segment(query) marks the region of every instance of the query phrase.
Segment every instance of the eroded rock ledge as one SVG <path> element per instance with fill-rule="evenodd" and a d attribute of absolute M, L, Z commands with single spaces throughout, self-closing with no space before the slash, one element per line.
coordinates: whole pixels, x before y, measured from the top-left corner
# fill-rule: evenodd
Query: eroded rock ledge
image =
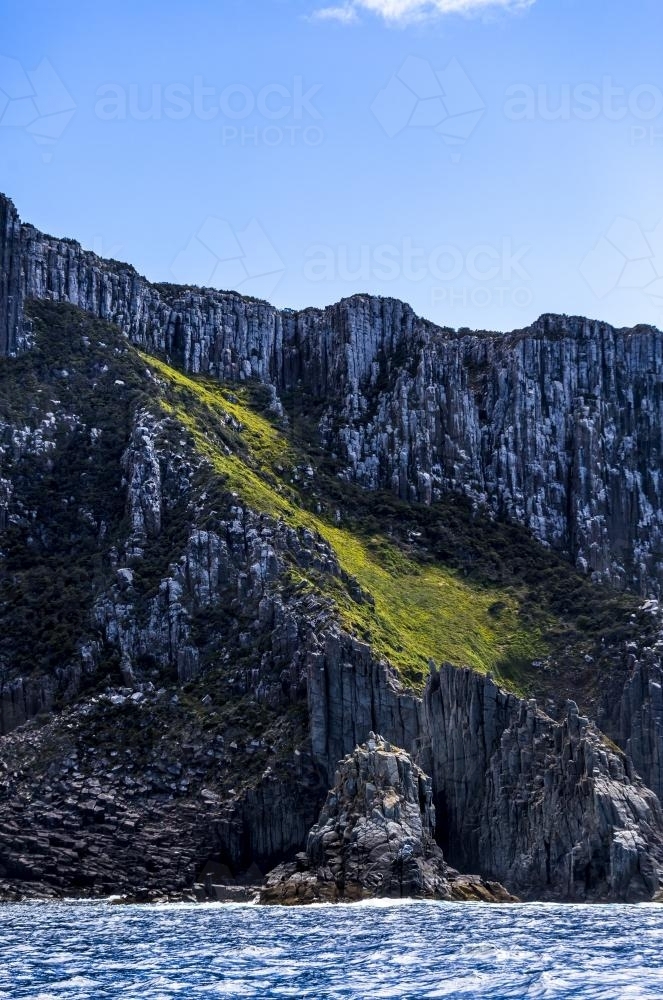
<path fill-rule="evenodd" d="M 334 782 L 316 824 L 309 833 L 305 852 L 298 855 L 295 862 L 278 866 L 268 877 L 260 896 L 261 903 L 290 905 L 318 902 L 351 901 L 381 897 L 456 900 L 510 901 L 514 899 L 499 883 L 486 881 L 478 876 L 461 875 L 446 864 L 441 850 L 434 839 L 435 821 L 431 779 L 415 764 L 407 753 L 371 732 L 367 742 L 340 761 Z"/>

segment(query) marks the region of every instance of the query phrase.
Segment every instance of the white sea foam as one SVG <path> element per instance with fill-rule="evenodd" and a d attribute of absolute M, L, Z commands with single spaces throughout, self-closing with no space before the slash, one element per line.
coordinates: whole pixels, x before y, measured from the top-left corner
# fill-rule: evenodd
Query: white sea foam
<path fill-rule="evenodd" d="M 0 923 L 0 1000 L 196 1000 L 220 997 L 239 998 L 325 1000 L 525 1000 L 660 1000 L 663 996 L 663 911 L 657 906 L 558 906 L 553 904 L 483 905 L 377 901 L 368 903 L 291 909 L 254 907 L 243 904 L 202 906 L 118 907 L 88 903 L 4 905 Z"/>

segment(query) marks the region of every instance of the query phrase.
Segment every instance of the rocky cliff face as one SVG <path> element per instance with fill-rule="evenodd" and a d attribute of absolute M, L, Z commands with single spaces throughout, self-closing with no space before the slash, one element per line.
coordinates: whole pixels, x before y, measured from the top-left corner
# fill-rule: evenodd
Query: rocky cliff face
<path fill-rule="evenodd" d="M 279 311 L 262 302 L 212 290 L 151 285 L 127 265 L 100 259 L 73 242 L 48 238 L 29 225 L 20 226 L 11 202 L 2 198 L 0 240 L 5 285 L 0 286 L 1 353 L 15 348 L 21 336 L 20 303 L 24 297 L 66 301 L 119 325 L 132 341 L 150 350 L 166 354 L 185 369 L 225 379 L 259 378 L 286 398 L 298 393 L 319 404 L 317 418 L 323 443 L 342 457 L 346 476 L 369 488 L 386 487 L 406 498 L 428 502 L 449 490 L 462 492 L 489 509 L 527 525 L 536 537 L 566 553 L 582 569 L 614 585 L 659 594 L 662 581 L 663 488 L 656 470 L 662 461 L 663 389 L 663 337 L 655 328 L 616 330 L 605 324 L 573 317 L 545 315 L 531 327 L 509 335 L 446 331 L 418 318 L 406 304 L 358 295 L 324 310 Z"/>
<path fill-rule="evenodd" d="M 525 897 L 647 899 L 657 891 L 660 866 L 663 861 L 663 815 L 658 798 L 636 775 L 631 759 L 611 746 L 570 701 L 556 721 L 540 710 L 534 700 L 524 700 L 504 691 L 489 677 L 447 665 L 432 672 L 421 700 L 403 691 L 388 670 L 375 663 L 369 672 L 370 651 L 355 650 L 355 659 L 330 655 L 329 646 L 326 661 L 312 662 L 309 685 L 312 750 L 323 768 L 371 722 L 392 741 L 406 747 L 432 776 L 438 820 L 437 832 L 449 861 L 464 871 L 477 870 L 507 885 L 510 890 Z"/>
<path fill-rule="evenodd" d="M 424 697 L 426 724 L 430 738 L 429 753 L 442 820 L 441 829 L 453 829 L 451 859 L 462 866 L 468 858 L 481 858 L 481 870 L 491 873 L 524 896 L 553 896 L 580 899 L 604 894 L 615 899 L 648 899 L 656 892 L 663 847 L 660 831 L 662 814 L 659 800 L 638 778 L 628 757 L 610 747 L 571 701 L 558 722 L 538 709 L 535 700 L 523 701 L 499 689 L 491 679 L 447 668 L 432 677 Z"/>
<path fill-rule="evenodd" d="M 656 470 L 661 460 L 663 336 L 652 328 L 618 332 L 605 325 L 575 318 L 546 316 L 528 329 L 512 335 L 453 335 L 426 330 L 418 346 L 409 342 L 406 352 L 410 367 L 401 368 L 386 360 L 388 388 L 365 381 L 346 425 L 337 433 L 348 459 L 348 474 L 369 486 L 385 484 L 409 497 L 429 500 L 449 489 L 465 492 L 478 503 L 527 525 L 537 538 L 569 554 L 579 567 L 616 586 L 658 592 L 660 585 L 661 498 Z"/>
<path fill-rule="evenodd" d="M 480 517 L 492 505 L 611 581 L 656 590 L 660 427 L 660 335 L 550 317 L 514 336 L 456 334 L 426 325 L 401 303 L 358 296 L 327 310 L 290 313 L 230 293 L 151 286 L 132 270 L 20 225 L 4 202 L 0 315 L 4 338 L 0 371 L 0 689 L 3 751 L 0 797 L 0 881 L 7 895 L 28 883 L 44 892 L 184 891 L 211 859 L 241 873 L 256 863 L 264 870 L 302 847 L 340 761 L 374 731 L 405 750 L 431 775 L 441 843 L 450 862 L 503 882 L 520 895 L 562 898 L 651 898 L 660 880 L 663 821 L 655 792 L 661 792 L 663 747 L 659 611 L 651 601 L 640 616 L 632 599 L 595 588 L 517 531 Z M 326 454 L 335 451 L 347 483 L 326 477 L 310 453 L 297 451 L 294 417 L 310 432 L 313 414 Z M 423 581 L 422 599 L 434 608 L 416 629 L 393 604 Z M 420 683 L 423 645 L 439 661 L 437 641 L 448 644 L 453 662 Z M 461 667 L 479 648 L 504 672 L 500 682 Z M 625 753 L 621 754 L 566 701 L 586 701 Z M 478 511 L 415 504 L 466 491 Z M 368 514 L 354 495 L 351 479 L 383 493 Z M 237 394 L 252 378 L 267 386 L 258 403 Z M 234 381 L 233 389 L 182 377 L 185 370 Z M 172 367 L 134 351 L 133 344 L 173 359 Z M 446 558 L 453 569 L 446 576 L 425 575 Z M 283 407 L 289 420 L 277 434 L 272 423 Z M 509 647 L 511 633 L 525 633 L 525 644 Z M 544 630 L 542 659 L 530 653 Z M 180 853 L 167 860 L 164 836 Z"/>
<path fill-rule="evenodd" d="M 663 795 L 663 674 L 661 662 L 663 651 L 663 618 L 658 601 L 648 601 L 645 605 L 646 613 L 651 615 L 656 624 L 656 631 L 653 637 L 654 641 L 646 645 L 630 644 L 628 650 L 628 674 L 619 705 L 619 722 L 616 728 L 616 737 L 627 752 L 637 771 L 661 799 Z"/>

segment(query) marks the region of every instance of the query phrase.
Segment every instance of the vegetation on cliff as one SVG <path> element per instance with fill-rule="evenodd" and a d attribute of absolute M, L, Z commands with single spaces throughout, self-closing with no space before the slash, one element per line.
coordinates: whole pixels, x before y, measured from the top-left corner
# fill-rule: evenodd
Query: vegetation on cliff
<path fill-rule="evenodd" d="M 367 531 L 360 518 L 346 528 L 342 511 L 338 508 L 337 523 L 317 512 L 325 492 L 325 480 L 310 463 L 309 457 L 293 445 L 286 433 L 253 407 L 250 388 L 221 386 L 209 380 L 186 375 L 161 360 L 140 355 L 163 380 L 166 391 L 160 405 L 190 431 L 196 445 L 228 485 L 248 506 L 297 528 L 309 530 L 331 545 L 343 574 L 338 578 L 293 570 L 313 588 L 332 598 L 345 626 L 365 640 L 399 672 L 408 685 L 420 686 L 430 658 L 500 673 L 500 666 L 534 659 L 546 652 L 539 628 L 524 625 L 517 591 L 465 580 L 453 569 L 409 555 L 391 537 L 388 523 L 383 531 Z"/>
<path fill-rule="evenodd" d="M 118 329 L 64 304 L 35 302 L 28 305 L 35 341 L 29 353 L 0 360 L 0 688 L 4 747 L 0 770 L 0 813 L 5 817 L 0 856 L 15 895 L 25 880 L 90 892 L 108 891 L 118 865 L 123 885 L 132 886 L 135 873 L 155 890 L 192 884 L 197 860 L 221 856 L 236 871 L 277 861 L 301 844 L 327 788 L 322 775 L 334 767 L 350 720 L 378 715 L 411 730 L 419 701 L 402 693 L 376 660 L 388 661 L 406 687 L 420 692 L 430 659 L 493 673 L 504 688 L 536 697 L 553 716 L 571 696 L 588 712 L 597 696 L 619 705 L 630 642 L 643 640 L 648 628 L 635 597 L 596 586 L 519 527 L 478 514 L 467 500 L 453 496 L 427 507 L 340 480 L 335 460 L 317 441 L 311 401 L 287 401 L 285 418 L 264 386 L 248 382 L 225 384 L 183 373 L 166 358 L 141 354 Z M 85 829 L 77 861 L 57 829 Z M 165 841 L 189 844 L 179 868 L 166 856 Z M 127 823 L 143 859 L 139 870 L 127 852 Z M 320 687 L 322 706 L 308 703 L 313 676 Z M 325 758 L 325 725 L 333 730 L 331 760 Z"/>
<path fill-rule="evenodd" d="M 2 610 L 5 622 L 0 655 L 17 670 L 49 670 L 65 661 L 77 644 L 109 564 L 109 553 L 127 526 L 121 462 L 134 414 L 144 407 L 170 418 L 169 448 L 182 448 L 182 430 L 206 461 L 205 485 L 216 493 L 236 494 L 248 507 L 319 539 L 334 551 L 339 573 L 291 565 L 291 581 L 331 602 L 344 627 L 372 646 L 415 690 L 422 685 L 430 658 L 493 672 L 504 685 L 520 693 L 547 693 L 555 688 L 590 697 L 599 669 L 641 626 L 635 598 L 592 585 L 559 557 L 532 540 L 522 528 L 477 516 L 460 497 L 431 506 L 405 503 L 385 493 L 371 494 L 339 480 L 330 458 L 319 450 L 304 418 L 289 422 L 269 412 L 262 387 L 249 384 L 226 385 L 183 373 L 164 360 L 138 352 L 114 328 L 67 306 L 42 302 L 29 305 L 37 333 L 35 349 L 20 358 L 0 359 L 0 401 L 4 426 L 38 437 L 55 420 L 37 455 L 5 466 L 21 487 L 23 504 L 40 527 L 32 532 L 28 519 L 9 520 L 3 538 Z M 165 509 L 161 533 L 148 542 L 135 574 L 146 595 L 154 591 L 183 546 L 189 527 L 186 501 Z M 76 413 L 74 423 L 57 424 L 61 413 Z M 104 654 L 111 667 L 117 652 L 109 647 Z"/>

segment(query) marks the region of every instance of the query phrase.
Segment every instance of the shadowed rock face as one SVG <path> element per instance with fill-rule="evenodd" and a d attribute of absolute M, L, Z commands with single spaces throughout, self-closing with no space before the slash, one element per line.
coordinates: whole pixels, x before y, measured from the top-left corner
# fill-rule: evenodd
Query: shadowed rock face
<path fill-rule="evenodd" d="M 531 699 L 526 701 L 501 689 L 491 677 L 448 665 L 432 671 L 422 701 L 399 689 L 391 673 L 372 665 L 367 648 L 356 650 L 353 670 L 348 669 L 348 654 L 330 640 L 324 653 L 312 657 L 308 682 L 313 749 L 320 762 L 329 761 L 329 749 L 351 745 L 362 721 L 372 716 L 383 735 L 394 744 L 404 746 L 431 776 L 437 817 L 436 834 L 450 862 L 462 870 L 477 870 L 501 882 L 518 895 L 538 898 L 635 900 L 653 898 L 663 873 L 663 815 L 658 798 L 638 777 L 629 758 L 609 743 L 570 701 L 561 719 L 552 719 Z"/>
<path fill-rule="evenodd" d="M 657 892 L 663 863 L 663 816 L 658 798 L 638 778 L 628 758 L 608 743 L 570 701 L 562 719 L 554 720 L 538 709 L 535 700 L 523 701 L 499 689 L 491 679 L 445 667 L 431 678 L 424 697 L 426 719 L 424 727 L 430 735 L 430 766 L 442 821 L 440 831 L 444 840 L 445 827 L 454 831 L 452 860 L 463 867 L 470 860 L 523 896 L 575 898 L 649 899 Z"/>
<path fill-rule="evenodd" d="M 368 741 L 342 760 L 318 821 L 309 833 L 305 854 L 299 855 L 295 863 L 278 866 L 268 877 L 261 895 L 261 902 L 289 904 L 387 897 L 394 898 L 409 897 L 439 899 L 482 899 L 486 901 L 505 901 L 512 898 L 501 885 L 470 876 L 461 876 L 446 865 L 434 838 L 435 820 L 431 781 L 406 753 L 371 732 Z"/>

